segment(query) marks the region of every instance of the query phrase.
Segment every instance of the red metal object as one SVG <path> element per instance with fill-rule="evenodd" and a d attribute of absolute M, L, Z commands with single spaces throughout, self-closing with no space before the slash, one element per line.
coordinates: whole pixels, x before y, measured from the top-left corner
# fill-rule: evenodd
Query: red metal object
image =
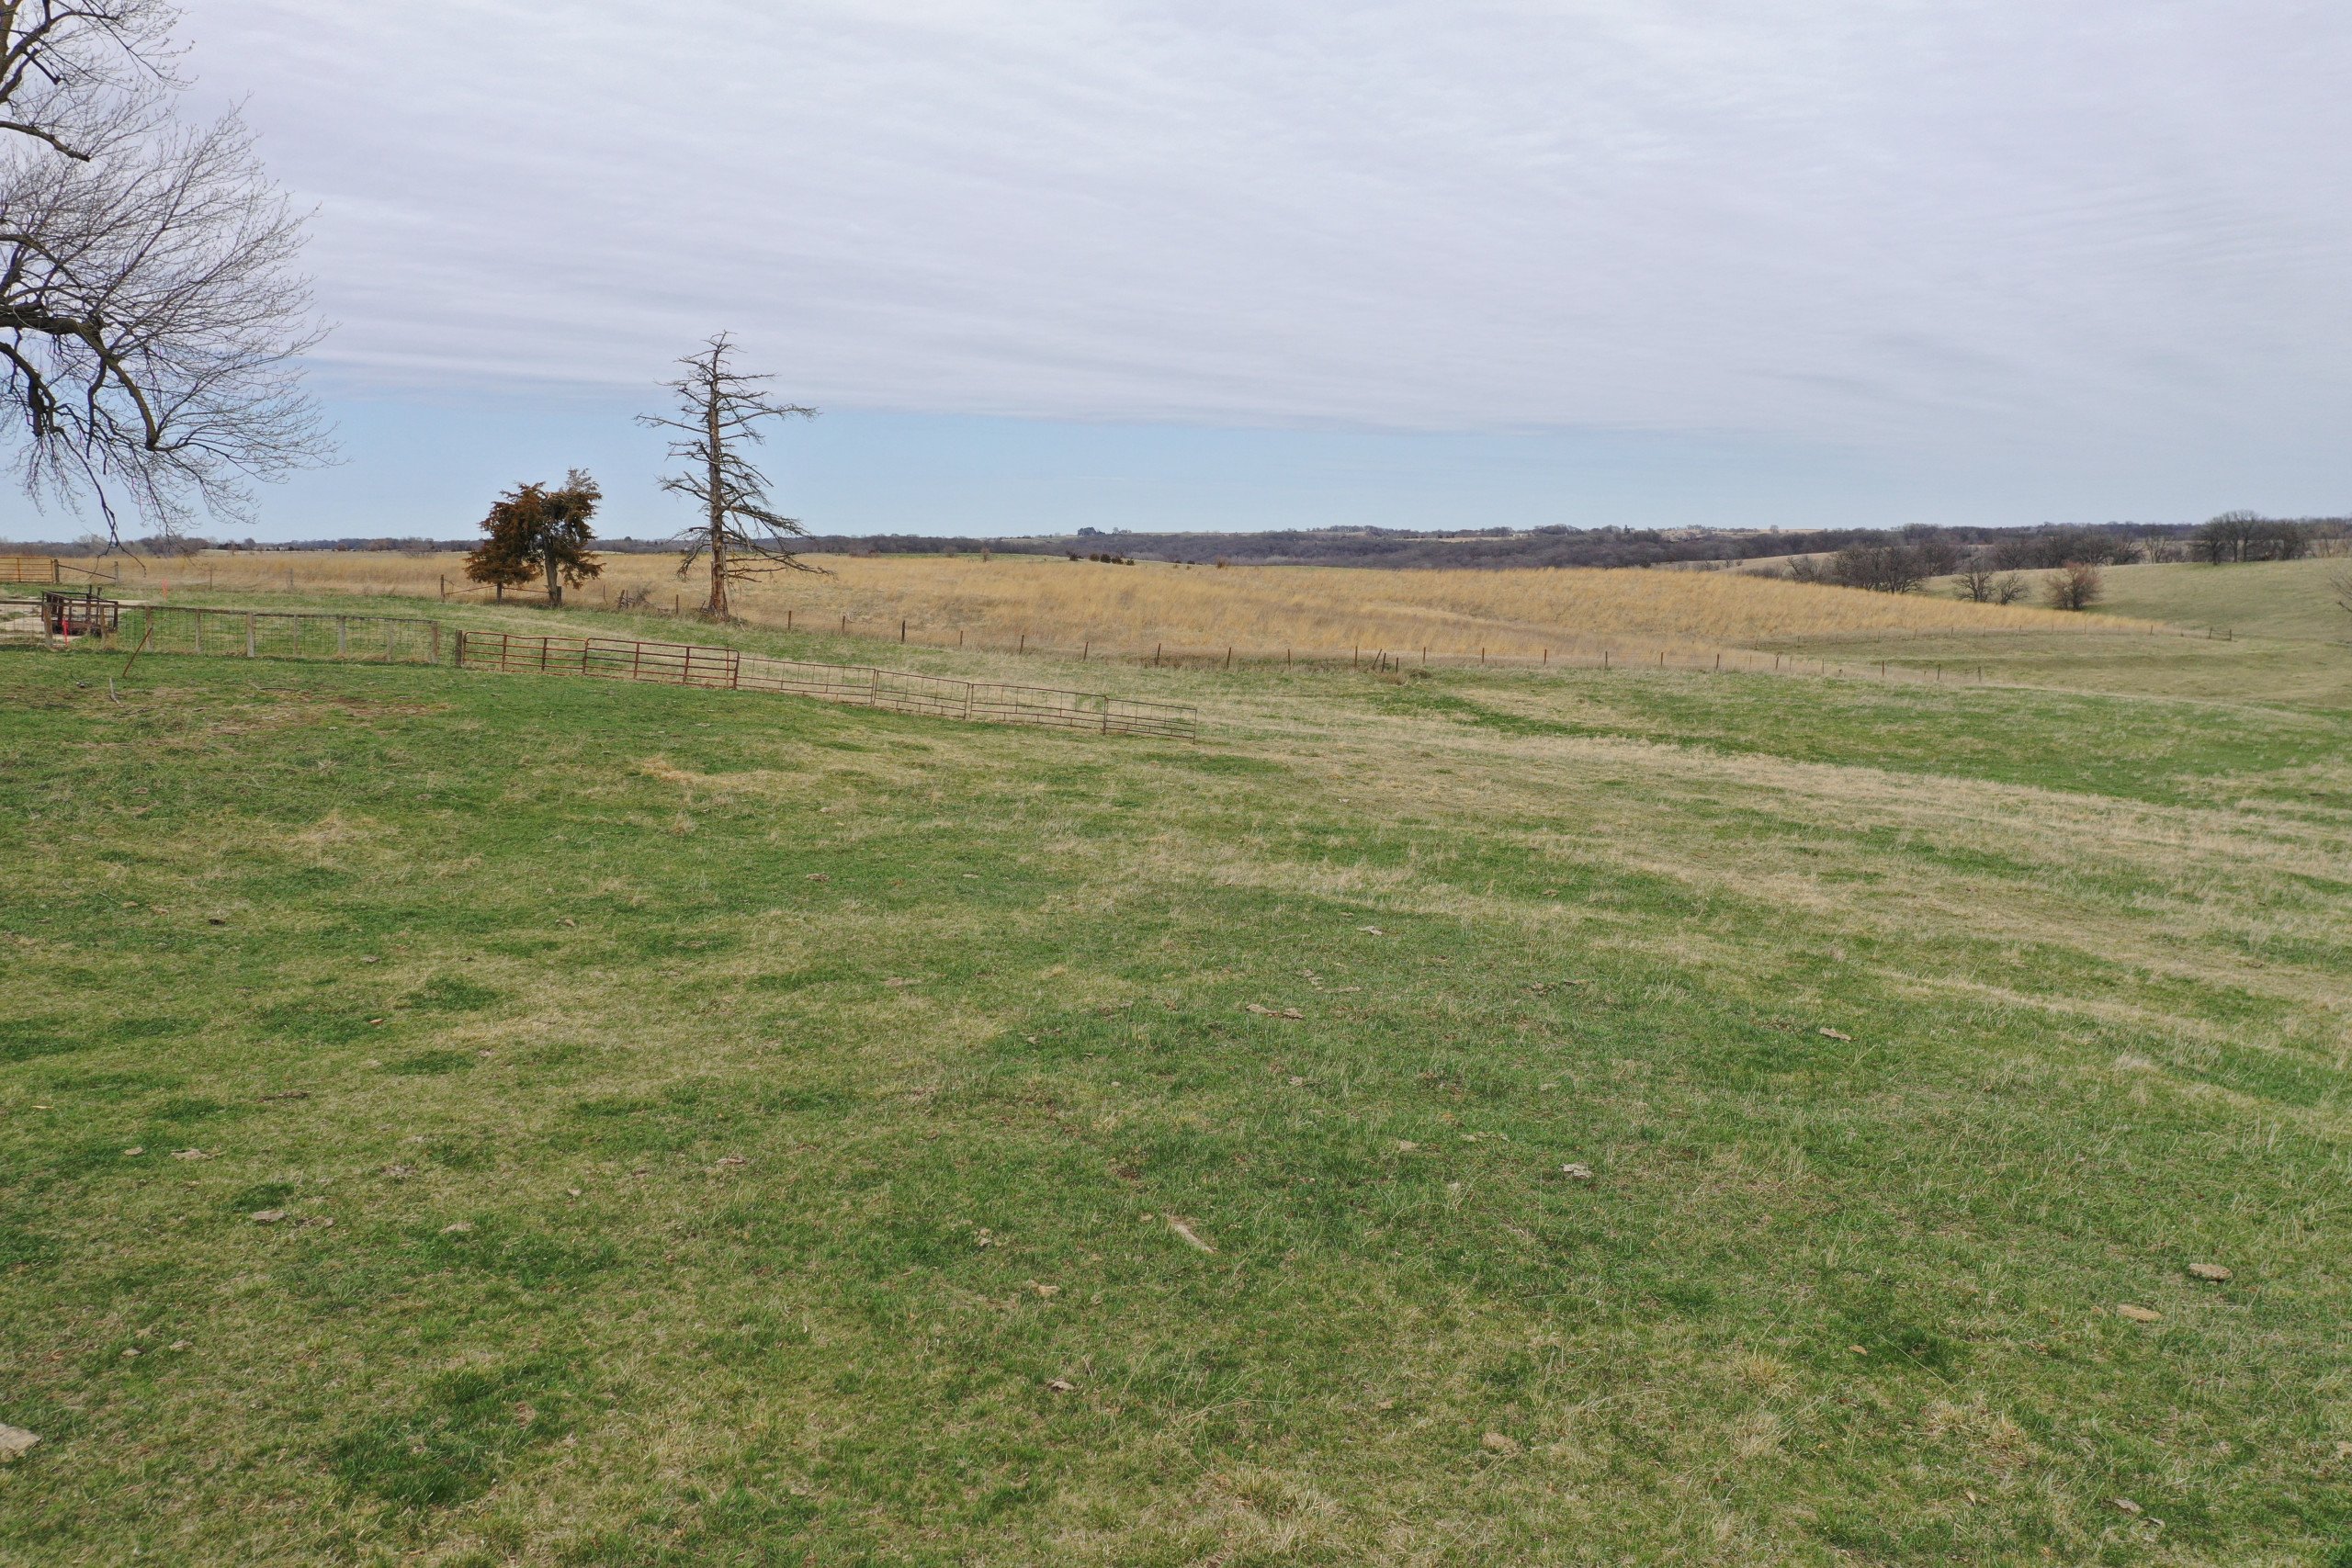
<path fill-rule="evenodd" d="M 51 590 L 41 594 L 41 614 L 44 631 L 51 637 L 69 638 L 79 637 L 112 635 L 118 628 L 120 606 L 118 601 L 103 598 L 93 589 L 78 593 Z"/>

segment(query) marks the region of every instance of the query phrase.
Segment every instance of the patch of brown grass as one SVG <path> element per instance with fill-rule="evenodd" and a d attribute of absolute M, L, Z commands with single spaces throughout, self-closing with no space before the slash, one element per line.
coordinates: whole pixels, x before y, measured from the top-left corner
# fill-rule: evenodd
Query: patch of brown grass
<path fill-rule="evenodd" d="M 1250 657 L 1374 655 L 1521 659 L 1690 652 L 1845 637 L 2118 631 L 2116 620 L 1804 584 L 1741 573 L 1581 570 L 1376 571 L 1348 568 L 1117 566 L 1041 556 L 813 558 L 822 573 L 786 573 L 738 588 L 735 609 L 752 624 L 895 638 L 933 645 L 1048 648 L 1130 656 L 1232 649 Z M 240 592 L 388 593 L 481 600 L 455 555 L 305 552 L 261 555 L 213 554 L 126 575 L 125 592 Z M 605 576 L 574 594 L 578 604 L 605 607 L 627 589 L 649 590 L 654 607 L 692 611 L 704 578 L 679 575 L 673 556 L 606 556 Z"/>

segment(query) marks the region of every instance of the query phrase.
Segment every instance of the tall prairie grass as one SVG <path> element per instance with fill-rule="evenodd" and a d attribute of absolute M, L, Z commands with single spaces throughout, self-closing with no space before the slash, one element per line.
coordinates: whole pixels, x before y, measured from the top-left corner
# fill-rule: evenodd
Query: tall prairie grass
<path fill-rule="evenodd" d="M 1063 648 L 1127 655 L 1234 648 L 1243 656 L 1346 656 L 1352 650 L 1529 658 L 1617 649 L 1692 651 L 1826 639 L 2011 632 L 2115 631 L 2116 619 L 1795 583 L 1740 573 L 1583 570 L 1385 571 L 1342 568 L 1117 565 L 1042 556 L 810 558 L 821 572 L 782 574 L 736 590 L 735 608 L 749 622 L 897 637 L 903 621 L 910 641 Z M 463 578 L 459 556 L 348 552 L 215 554 L 126 569 L 124 591 L 334 592 L 487 598 Z M 653 608 L 692 610 L 707 580 L 699 569 L 681 579 L 674 556 L 608 555 L 603 578 L 575 592 L 575 603 L 603 606 L 628 589 L 650 592 Z"/>

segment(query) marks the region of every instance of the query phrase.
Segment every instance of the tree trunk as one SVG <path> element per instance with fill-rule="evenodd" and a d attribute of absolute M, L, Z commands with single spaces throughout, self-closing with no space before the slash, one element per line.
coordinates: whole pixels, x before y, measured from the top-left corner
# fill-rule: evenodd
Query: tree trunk
<path fill-rule="evenodd" d="M 706 438 L 707 448 L 708 519 L 711 584 L 707 614 L 722 622 L 729 617 L 725 528 L 727 512 L 723 491 L 722 441 L 718 389 L 715 377 L 706 397 Z"/>
<path fill-rule="evenodd" d="M 560 608 L 562 604 L 562 589 L 559 577 L 558 568 L 554 553 L 551 547 L 543 552 L 543 568 L 545 572 L 549 607 Z"/>

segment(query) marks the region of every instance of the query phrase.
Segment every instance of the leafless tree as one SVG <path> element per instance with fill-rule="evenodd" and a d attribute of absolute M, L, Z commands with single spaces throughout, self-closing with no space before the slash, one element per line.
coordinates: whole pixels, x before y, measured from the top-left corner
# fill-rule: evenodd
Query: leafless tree
<path fill-rule="evenodd" d="M 767 477 L 744 456 L 744 448 L 765 440 L 764 422 L 790 417 L 814 418 L 815 408 L 773 401 L 762 389 L 773 377 L 740 373 L 731 367 L 734 344 L 723 331 L 679 362 L 686 374 L 666 386 L 678 397 L 675 415 L 639 415 L 639 423 L 680 433 L 670 444 L 669 456 L 685 464 L 682 472 L 662 477 L 661 486 L 697 501 L 704 519 L 679 537 L 689 547 L 678 571 L 683 578 L 706 553 L 709 561 L 709 595 L 703 613 L 713 619 L 729 619 L 729 584 L 782 570 L 820 570 L 800 560 L 786 542 L 808 532 L 797 520 L 773 512 L 766 498 Z"/>
<path fill-rule="evenodd" d="M 95 502 L 114 538 L 122 503 L 170 538 L 196 506 L 236 517 L 250 513 L 249 483 L 325 459 L 329 444 L 299 384 L 299 357 L 318 340 L 307 280 L 294 268 L 302 241 L 300 218 L 262 172 L 249 135 L 233 112 L 205 127 L 179 124 L 171 111 L 181 90 L 170 0 L 0 0 L 0 409 L 18 424 L 20 476 L 35 502 Z"/>
<path fill-rule="evenodd" d="M 1954 593 L 1958 598 L 1977 603 L 1990 603 L 1995 600 L 2001 574 L 1989 555 L 1980 551 L 1964 558 L 1954 577 Z"/>
<path fill-rule="evenodd" d="M 2103 575 L 2098 565 L 2084 562 L 2066 563 L 2048 575 L 2044 584 L 2045 600 L 2052 608 L 2069 611 L 2086 611 L 2104 595 Z"/>
<path fill-rule="evenodd" d="M 2348 615 L 2352 615 L 2352 570 L 2343 570 L 2331 574 L 2328 585 L 2336 604 Z"/>

